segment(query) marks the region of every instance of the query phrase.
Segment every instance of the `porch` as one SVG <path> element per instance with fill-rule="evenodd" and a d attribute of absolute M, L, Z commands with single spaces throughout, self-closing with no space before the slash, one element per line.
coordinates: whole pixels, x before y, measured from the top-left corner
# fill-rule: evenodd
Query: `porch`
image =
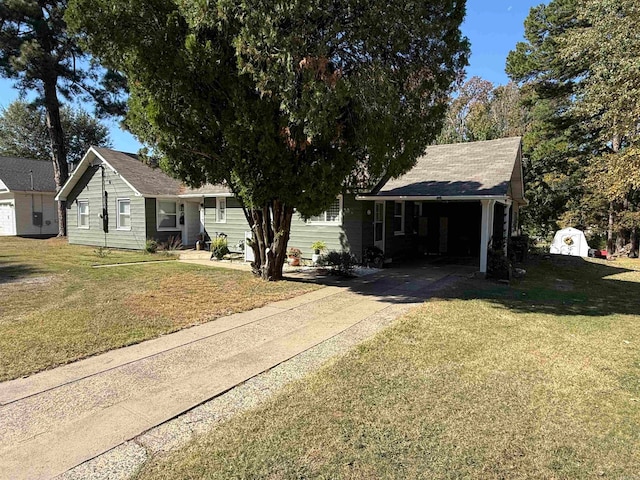
<path fill-rule="evenodd" d="M 482 273 L 486 273 L 488 253 L 491 248 L 500 248 L 506 256 L 506 244 L 511 235 L 517 233 L 517 205 L 507 198 L 463 199 L 437 199 L 416 197 L 411 199 L 376 200 L 366 202 L 365 212 L 371 212 L 371 228 L 364 231 L 364 244 L 374 245 L 382 250 L 386 258 L 394 261 L 411 262 L 432 259 L 447 259 L 452 263 L 464 265 L 474 265 Z"/>

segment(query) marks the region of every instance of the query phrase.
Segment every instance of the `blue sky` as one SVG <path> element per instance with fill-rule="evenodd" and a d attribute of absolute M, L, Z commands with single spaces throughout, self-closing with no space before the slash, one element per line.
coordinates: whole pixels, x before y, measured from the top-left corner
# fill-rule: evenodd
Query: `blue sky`
<path fill-rule="evenodd" d="M 470 64 L 467 70 L 467 77 L 478 76 L 490 81 L 497 85 L 508 83 L 508 78 L 504 71 L 506 57 L 509 51 L 513 49 L 518 41 L 522 40 L 524 30 L 523 23 L 531 7 L 546 2 L 527 0 L 467 0 L 467 16 L 462 28 L 463 32 L 469 39 L 471 43 L 471 51 Z M 140 145 L 133 136 L 119 128 L 116 121 L 106 123 L 110 130 L 111 138 L 114 148 L 119 150 L 135 152 L 139 149 Z M 12 88 L 12 82 L 4 79 L 0 79 L 0 106 L 5 107 L 18 97 L 18 92 Z"/>

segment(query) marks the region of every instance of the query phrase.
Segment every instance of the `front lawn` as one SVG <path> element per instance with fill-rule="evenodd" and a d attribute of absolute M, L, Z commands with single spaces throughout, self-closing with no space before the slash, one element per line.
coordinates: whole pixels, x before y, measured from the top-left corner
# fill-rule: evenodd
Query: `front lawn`
<path fill-rule="evenodd" d="M 490 479 L 511 478 L 640 478 L 640 263 L 629 260 L 612 263 L 554 258 L 530 267 L 526 280 L 510 287 L 480 281 L 466 280 L 444 298 L 435 299 L 412 311 L 394 326 L 304 381 L 295 383 L 263 407 L 233 419 L 179 452 L 150 461 L 139 475 L 140 479 L 313 478 L 485 478 Z"/>
<path fill-rule="evenodd" d="M 313 285 L 289 282 L 263 282 L 246 272 L 184 264 L 175 261 L 110 268 L 92 268 L 93 265 L 144 261 L 169 260 L 175 257 L 158 254 L 152 255 L 136 252 L 114 251 L 107 252 L 91 247 L 68 245 L 64 239 L 36 240 L 0 236 L 0 381 L 11 379 L 112 349 L 144 340 L 233 313 L 249 310 L 277 300 L 293 297 L 317 288 Z"/>

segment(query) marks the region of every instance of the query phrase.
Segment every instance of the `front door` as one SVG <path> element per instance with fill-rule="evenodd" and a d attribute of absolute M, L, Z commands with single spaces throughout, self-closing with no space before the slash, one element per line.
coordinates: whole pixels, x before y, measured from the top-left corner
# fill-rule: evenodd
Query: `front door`
<path fill-rule="evenodd" d="M 384 246 L 385 214 L 385 206 L 384 202 L 380 202 L 376 201 L 374 205 L 374 245 L 384 251 Z"/>

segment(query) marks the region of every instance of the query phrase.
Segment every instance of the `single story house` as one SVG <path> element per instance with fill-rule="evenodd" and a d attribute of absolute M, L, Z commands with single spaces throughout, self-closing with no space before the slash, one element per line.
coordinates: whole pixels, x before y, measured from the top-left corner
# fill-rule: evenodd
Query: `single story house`
<path fill-rule="evenodd" d="M 18 157 L 0 157 L 0 236 L 12 236 L 43 237 L 56 235 L 58 231 L 57 204 L 55 200 L 56 189 L 52 162 Z"/>
<path fill-rule="evenodd" d="M 375 245 L 384 251 L 387 258 L 409 258 L 430 255 L 445 255 L 477 258 L 480 271 L 486 272 L 487 252 L 491 243 L 504 245 L 503 240 L 518 231 L 518 210 L 525 204 L 521 157 L 521 138 L 513 138 L 449 145 L 430 146 L 409 172 L 396 179 L 384 179 L 371 192 L 348 193 L 339 196 L 327 211 L 306 220 L 294 214 L 289 246 L 301 248 L 304 258 L 311 258 L 311 243 L 324 240 L 329 250 L 348 250 L 361 259 L 366 248 Z M 249 228 L 239 203 L 225 187 L 208 185 L 198 189 L 190 189 L 163 173 L 139 161 L 134 155 L 103 148 L 91 147 L 56 198 L 67 201 L 69 242 L 110 247 L 142 249 L 149 238 L 164 241 L 170 236 L 180 236 L 184 245 L 193 245 L 201 232 L 212 238 L 224 232 L 231 247 L 244 240 Z"/>

